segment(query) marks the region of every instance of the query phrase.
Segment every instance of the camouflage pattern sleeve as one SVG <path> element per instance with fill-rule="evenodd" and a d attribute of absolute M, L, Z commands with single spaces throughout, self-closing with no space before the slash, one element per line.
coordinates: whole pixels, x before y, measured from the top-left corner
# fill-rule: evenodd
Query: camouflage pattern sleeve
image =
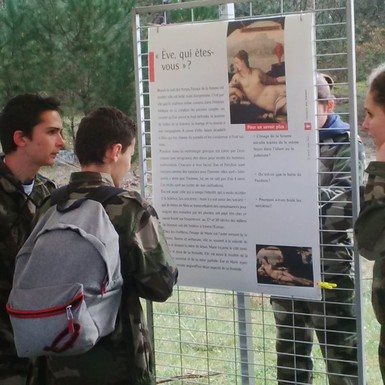
<path fill-rule="evenodd" d="M 369 174 L 365 192 L 365 202 L 354 227 L 354 232 L 355 238 L 360 254 L 370 260 L 380 259 L 385 256 L 385 162 L 371 162 L 366 170 Z"/>
<path fill-rule="evenodd" d="M 320 194 L 323 228 L 330 230 L 345 230 L 353 228 L 352 215 L 352 190 L 351 167 L 351 162 L 350 141 L 344 143 L 334 144 L 331 151 L 327 150 L 323 155 L 321 145 L 321 153 L 320 186 L 321 184 Z M 364 188 L 363 186 L 365 162 L 365 154 L 362 142 L 358 140 L 358 167 L 360 190 L 360 195 L 362 200 Z M 325 159 L 321 158 L 325 155 Z"/>
<path fill-rule="evenodd" d="M 137 270 L 134 274 L 135 280 L 135 287 L 140 297 L 150 300 L 162 302 L 166 300 L 171 296 L 173 288 L 177 281 L 178 271 L 174 262 L 171 257 L 171 254 L 162 228 L 157 218 L 145 211 L 141 216 L 140 220 L 138 221 L 133 242 L 134 246 L 130 252 L 131 259 L 138 261 Z"/>
<path fill-rule="evenodd" d="M 385 162 L 371 162 L 366 170 L 369 174 L 365 192 L 365 203 L 354 226 L 354 233 L 355 241 L 358 246 L 359 253 L 366 258 L 370 260 L 375 260 L 373 269 L 372 290 L 372 303 L 374 312 L 378 321 L 381 325 L 385 325 L 385 258 Z"/>
<path fill-rule="evenodd" d="M 177 280 L 178 272 L 175 263 L 172 258 L 165 236 L 154 209 L 139 197 L 135 196 L 130 198 L 124 205 L 110 205 L 106 208 L 112 222 L 117 229 L 120 236 L 120 247 L 122 258 L 123 268 L 123 277 L 131 282 L 139 296 L 148 300 L 162 302 L 167 300 L 171 295 Z M 132 192 L 127 192 L 122 195 L 132 194 Z M 121 199 L 125 200 L 121 195 Z"/>

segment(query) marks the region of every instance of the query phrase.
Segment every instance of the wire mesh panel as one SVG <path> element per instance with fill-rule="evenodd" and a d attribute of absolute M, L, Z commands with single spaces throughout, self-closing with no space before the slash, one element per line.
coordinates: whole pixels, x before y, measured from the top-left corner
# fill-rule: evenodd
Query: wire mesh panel
<path fill-rule="evenodd" d="M 316 93 L 319 140 L 315 145 L 319 154 L 318 185 L 319 226 L 322 300 L 313 301 L 260 294 L 181 286 L 177 287 L 172 298 L 163 304 L 147 304 L 149 323 L 152 329 L 155 350 L 157 382 L 177 384 L 300 384 L 304 383 L 325 384 L 366 384 L 366 378 L 362 314 L 364 305 L 361 290 L 361 273 L 360 260 L 352 245 L 350 227 L 358 211 L 359 187 L 362 182 L 362 145 L 356 140 L 357 130 L 354 82 L 355 74 L 353 46 L 354 46 L 352 2 L 340 0 L 300 1 L 293 0 L 261 1 L 226 1 L 209 0 L 136 8 L 133 14 L 133 29 L 136 42 L 136 78 L 138 125 L 141 129 L 139 144 L 142 175 L 142 192 L 149 200 L 153 198 L 152 169 L 151 109 L 150 105 L 151 55 L 148 44 L 148 27 L 165 28 L 170 25 L 214 23 L 221 19 L 245 20 L 256 17 L 282 16 L 301 13 L 313 12 L 315 21 L 315 59 L 317 73 L 322 73 L 322 78 L 317 77 Z M 332 111 L 339 114 L 337 121 L 329 122 Z M 301 259 L 312 258 L 302 249 Z M 296 220 L 300 222 L 302 214 L 299 208 Z M 380 379 L 369 375 L 375 385 Z"/>

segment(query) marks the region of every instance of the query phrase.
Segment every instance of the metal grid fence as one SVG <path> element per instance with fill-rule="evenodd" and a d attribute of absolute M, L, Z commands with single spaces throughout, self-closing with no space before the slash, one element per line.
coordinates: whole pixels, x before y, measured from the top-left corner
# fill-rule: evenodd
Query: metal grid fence
<path fill-rule="evenodd" d="M 276 325 L 269 296 L 265 295 L 183 287 L 178 286 L 175 290 L 173 297 L 163 304 L 147 303 L 148 321 L 152 331 L 155 349 L 157 382 L 177 384 L 229 384 L 277 384 Z M 267 16 L 279 16 L 308 11 L 315 12 L 316 30 L 316 66 L 318 71 L 328 73 L 335 79 L 334 90 L 336 97 L 338 113 L 350 124 L 351 138 L 355 137 L 357 133 L 355 94 L 354 33 L 352 0 L 312 0 L 232 1 L 207 0 L 136 8 L 133 13 L 133 30 L 136 41 L 135 54 L 138 125 L 141 129 L 139 140 L 141 170 L 142 174 L 141 188 L 144 195 L 151 200 L 152 195 L 151 174 L 151 126 L 149 96 L 148 40 L 147 35 L 149 25 L 168 23 L 172 19 L 179 23 L 198 23 L 211 14 L 201 10 L 212 11 L 211 21 Z M 352 374 L 353 382 L 346 382 L 342 376 L 340 384 L 375 384 L 380 381 L 375 371 L 371 372 L 366 383 L 365 356 L 363 342 L 363 320 L 362 316 L 364 305 L 370 309 L 369 294 L 362 297 L 360 257 L 353 249 L 356 284 L 352 291 L 356 293 L 354 305 L 357 314 L 358 352 L 358 375 Z M 321 350 L 322 345 L 315 343 L 313 349 L 313 383 L 319 385 L 328 383 L 327 372 Z M 352 202 L 354 219 L 358 211 L 357 143 L 353 139 L 350 144 L 353 188 Z M 328 245 L 322 243 L 322 235 L 325 230 L 321 228 L 321 264 L 323 252 Z M 367 282 L 363 292 L 368 293 Z M 341 317 L 340 322 L 348 321 Z"/>

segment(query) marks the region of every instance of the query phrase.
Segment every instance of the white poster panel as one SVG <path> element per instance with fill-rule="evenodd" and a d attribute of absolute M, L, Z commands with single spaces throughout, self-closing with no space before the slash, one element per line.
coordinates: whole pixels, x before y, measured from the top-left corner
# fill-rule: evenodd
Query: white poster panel
<path fill-rule="evenodd" d="M 171 250 L 179 268 L 181 285 L 234 290 L 315 299 L 320 298 L 319 225 L 317 177 L 317 137 L 315 113 L 315 78 L 313 13 L 275 18 L 153 27 L 149 28 L 149 64 L 151 135 L 154 203 L 166 233 Z"/>

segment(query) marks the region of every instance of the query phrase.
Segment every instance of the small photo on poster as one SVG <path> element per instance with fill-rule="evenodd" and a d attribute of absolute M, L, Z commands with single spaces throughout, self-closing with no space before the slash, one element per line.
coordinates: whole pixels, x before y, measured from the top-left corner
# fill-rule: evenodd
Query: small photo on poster
<path fill-rule="evenodd" d="M 266 245 L 256 245 L 256 268 L 257 282 L 260 284 L 267 284 L 293 286 L 299 286 L 310 287 L 314 286 L 313 270 L 312 251 L 311 247 L 276 246 Z"/>
<path fill-rule="evenodd" d="M 286 82 L 284 53 L 284 33 L 285 17 L 259 20 L 229 22 L 227 32 L 228 85 L 231 124 L 275 123 L 279 124 L 287 123 Z"/>

